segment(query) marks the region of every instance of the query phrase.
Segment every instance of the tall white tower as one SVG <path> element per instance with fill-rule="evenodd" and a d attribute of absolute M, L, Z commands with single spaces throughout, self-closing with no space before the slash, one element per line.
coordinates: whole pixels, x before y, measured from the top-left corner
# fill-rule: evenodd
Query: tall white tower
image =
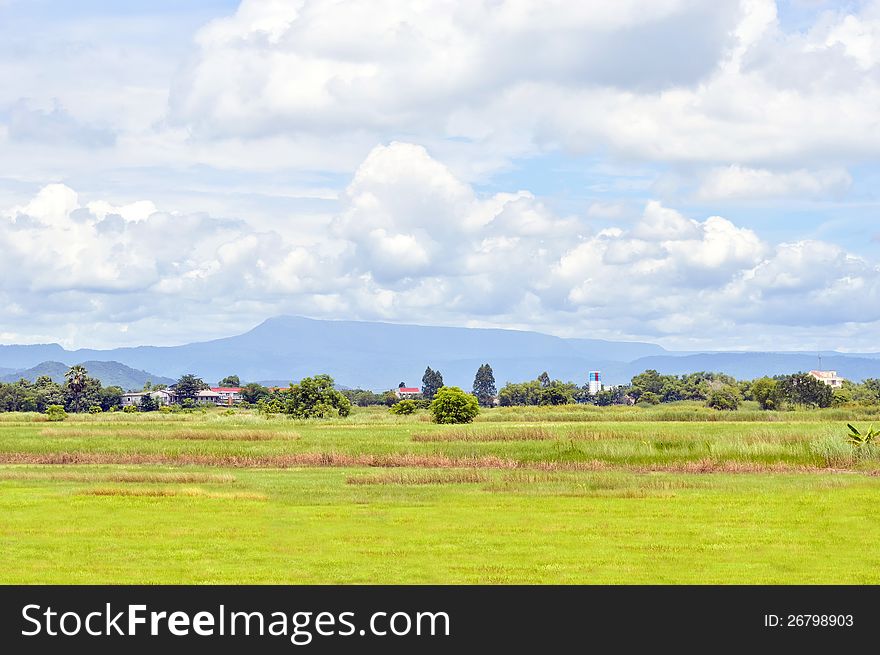
<path fill-rule="evenodd" d="M 589 373 L 588 388 L 590 394 L 595 394 L 602 390 L 603 386 L 601 380 L 601 376 L 599 371 L 592 371 Z"/>

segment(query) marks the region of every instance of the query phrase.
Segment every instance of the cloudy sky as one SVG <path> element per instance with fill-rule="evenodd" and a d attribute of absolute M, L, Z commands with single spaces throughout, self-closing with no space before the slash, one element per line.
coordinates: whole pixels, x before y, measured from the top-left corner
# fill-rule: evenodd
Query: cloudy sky
<path fill-rule="evenodd" d="M 179 343 L 240 333 L 272 315 L 533 329 L 565 336 L 650 340 L 675 349 L 880 349 L 880 0 L 470 0 L 201 0 L 183 3 L 170 0 L 0 0 L 0 343 L 57 341 L 69 347 Z"/>

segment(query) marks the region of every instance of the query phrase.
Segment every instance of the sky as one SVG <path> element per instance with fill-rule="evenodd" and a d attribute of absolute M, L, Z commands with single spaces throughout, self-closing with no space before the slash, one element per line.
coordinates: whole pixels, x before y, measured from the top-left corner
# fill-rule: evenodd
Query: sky
<path fill-rule="evenodd" d="M 260 0 L 126 1 L 0 0 L 0 343 L 58 342 L 70 348 L 177 344 L 238 334 L 274 315 L 535 330 L 561 336 L 650 341 L 674 350 L 708 349 L 877 351 L 880 339 L 880 0 L 824 2 L 820 0 L 420 0 Z"/>

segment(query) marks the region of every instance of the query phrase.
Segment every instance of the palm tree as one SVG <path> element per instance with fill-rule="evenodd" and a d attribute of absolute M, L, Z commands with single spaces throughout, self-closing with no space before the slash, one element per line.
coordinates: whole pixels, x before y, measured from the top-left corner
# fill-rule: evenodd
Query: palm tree
<path fill-rule="evenodd" d="M 88 378 L 87 370 L 81 365 L 74 365 L 69 369 L 65 375 L 66 387 L 72 397 L 73 412 L 79 412 L 82 393 L 86 385 Z"/>

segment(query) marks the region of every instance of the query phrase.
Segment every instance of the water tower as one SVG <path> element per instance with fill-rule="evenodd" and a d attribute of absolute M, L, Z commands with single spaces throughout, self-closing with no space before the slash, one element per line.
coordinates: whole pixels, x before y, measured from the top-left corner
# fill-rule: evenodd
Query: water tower
<path fill-rule="evenodd" d="M 602 390 L 601 376 L 599 371 L 590 371 L 589 374 L 588 385 L 589 393 L 594 395 L 595 394 Z"/>

